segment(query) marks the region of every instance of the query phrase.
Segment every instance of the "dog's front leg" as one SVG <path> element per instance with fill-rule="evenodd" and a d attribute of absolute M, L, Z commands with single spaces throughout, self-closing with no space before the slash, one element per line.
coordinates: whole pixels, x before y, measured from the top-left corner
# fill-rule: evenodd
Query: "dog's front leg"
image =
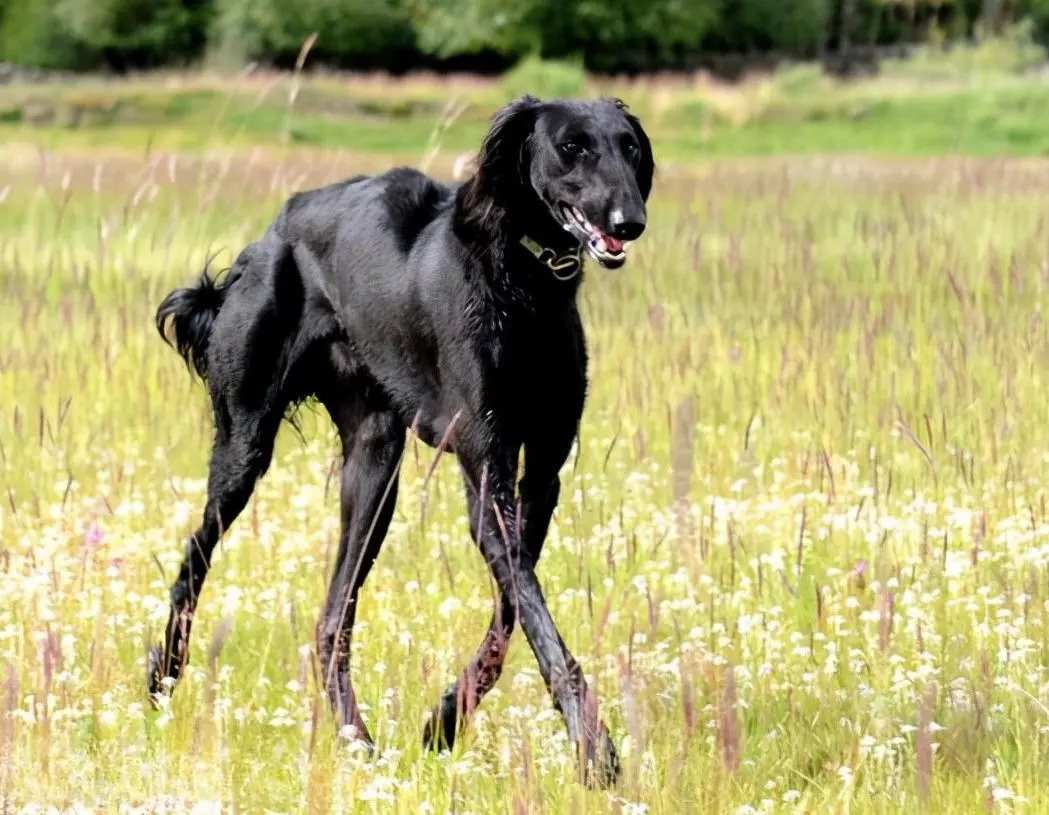
<path fill-rule="evenodd" d="M 501 471 L 496 462 L 487 463 L 470 474 L 474 484 L 483 485 L 479 495 L 480 526 L 478 543 L 503 596 L 511 598 L 526 637 L 537 660 L 540 671 L 555 706 L 563 714 L 570 739 L 581 749 L 586 781 L 591 784 L 608 784 L 617 781 L 619 769 L 617 757 L 606 727 L 598 720 L 595 701 L 588 688 L 579 665 L 566 646 L 551 615 L 535 572 L 536 559 L 523 552 L 517 517 L 512 474 Z"/>

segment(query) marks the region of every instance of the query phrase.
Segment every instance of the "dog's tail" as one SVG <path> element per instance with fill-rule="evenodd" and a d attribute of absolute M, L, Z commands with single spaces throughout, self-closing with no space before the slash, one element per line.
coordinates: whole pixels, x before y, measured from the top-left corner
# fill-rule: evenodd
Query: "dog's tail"
<path fill-rule="evenodd" d="M 166 343 L 172 344 L 167 332 L 167 323 L 171 323 L 175 349 L 203 381 L 207 379 L 207 352 L 214 322 L 224 302 L 232 279 L 228 277 L 220 283 L 212 277 L 206 265 L 196 285 L 176 289 L 167 295 L 157 309 L 155 320 L 158 331 Z"/>

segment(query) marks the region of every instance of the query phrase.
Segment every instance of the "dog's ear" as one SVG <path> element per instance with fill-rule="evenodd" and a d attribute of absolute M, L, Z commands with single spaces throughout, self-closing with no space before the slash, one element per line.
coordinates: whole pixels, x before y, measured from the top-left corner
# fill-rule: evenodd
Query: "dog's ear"
<path fill-rule="evenodd" d="M 639 119 L 632 114 L 626 113 L 627 119 L 635 133 L 640 149 L 640 155 L 635 173 L 639 189 L 643 199 L 647 201 L 651 191 L 655 169 L 654 156 L 651 143 Z"/>
<path fill-rule="evenodd" d="M 643 199 L 647 201 L 651 191 L 655 169 L 654 156 L 650 140 L 638 117 L 629 112 L 626 104 L 621 99 L 613 99 L 612 101 L 623 114 L 634 132 L 640 148 L 640 155 L 636 169 L 635 174 L 639 189 Z"/>
<path fill-rule="evenodd" d="M 504 106 L 492 118 L 490 128 L 481 146 L 477 161 L 476 183 L 491 195 L 509 191 L 523 182 L 527 172 L 528 153 L 530 141 L 541 104 L 539 99 L 531 95 L 525 95 Z"/>

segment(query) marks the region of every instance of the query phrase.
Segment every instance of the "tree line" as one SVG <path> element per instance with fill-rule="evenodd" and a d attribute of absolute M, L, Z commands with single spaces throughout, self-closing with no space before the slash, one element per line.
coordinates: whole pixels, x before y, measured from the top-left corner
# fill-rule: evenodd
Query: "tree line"
<path fill-rule="evenodd" d="M 995 33 L 1010 22 L 1030 18 L 1039 41 L 1049 42 L 1049 0 L 0 0 L 0 62 L 58 70 L 123 70 L 187 66 L 205 61 L 230 67 L 253 61 L 276 67 L 291 67 L 304 41 L 315 31 L 318 36 L 310 53 L 310 63 L 335 68 L 400 72 L 419 69 L 501 72 L 525 56 L 579 60 L 589 71 L 611 73 L 697 68 L 720 55 L 779 55 L 797 58 L 818 58 L 855 49 L 924 42 L 932 37 L 960 41 Z"/>

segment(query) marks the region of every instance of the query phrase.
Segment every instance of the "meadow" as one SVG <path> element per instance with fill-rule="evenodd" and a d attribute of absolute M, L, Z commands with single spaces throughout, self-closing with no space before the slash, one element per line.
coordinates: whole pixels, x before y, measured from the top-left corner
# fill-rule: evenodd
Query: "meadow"
<path fill-rule="evenodd" d="M 410 441 L 392 531 L 363 592 L 354 643 L 355 683 L 380 753 L 369 760 L 341 739 L 318 681 L 313 633 L 337 543 L 337 440 L 323 411 L 307 407 L 280 435 L 274 464 L 218 550 L 196 617 L 188 672 L 166 708 L 153 712 L 145 695 L 145 654 L 167 622 L 167 588 L 202 507 L 211 427 L 204 391 L 155 331 L 152 313 L 168 289 L 193 280 L 211 253 L 220 267 L 266 226 L 287 193 L 405 160 L 447 177 L 491 110 L 478 103 L 436 132 L 451 91 L 429 87 L 440 106 L 381 127 L 358 110 L 348 122 L 324 113 L 327 141 L 286 139 L 299 114 L 274 118 L 264 137 L 215 114 L 167 129 L 143 121 L 79 128 L 6 120 L 0 165 L 0 812 L 344 812 L 379 813 L 1036 812 L 1049 808 L 1049 332 L 1044 311 L 1049 287 L 1049 162 L 1036 158 L 917 154 L 883 127 L 872 155 L 844 148 L 807 155 L 707 157 L 687 140 L 675 98 L 636 94 L 661 162 L 646 233 L 620 273 L 589 268 L 581 296 L 592 362 L 590 399 L 538 573 L 567 644 L 584 666 L 624 760 L 619 788 L 589 792 L 578 782 L 572 751 L 522 635 L 516 634 L 505 673 L 450 756 L 422 754 L 422 722 L 442 690 L 478 646 L 493 603 L 491 582 L 469 536 L 455 462 Z M 932 107 L 916 133 L 943 127 Z M 404 97 L 368 85 L 369 98 Z M 373 142 L 354 143 L 357 123 Z"/>

